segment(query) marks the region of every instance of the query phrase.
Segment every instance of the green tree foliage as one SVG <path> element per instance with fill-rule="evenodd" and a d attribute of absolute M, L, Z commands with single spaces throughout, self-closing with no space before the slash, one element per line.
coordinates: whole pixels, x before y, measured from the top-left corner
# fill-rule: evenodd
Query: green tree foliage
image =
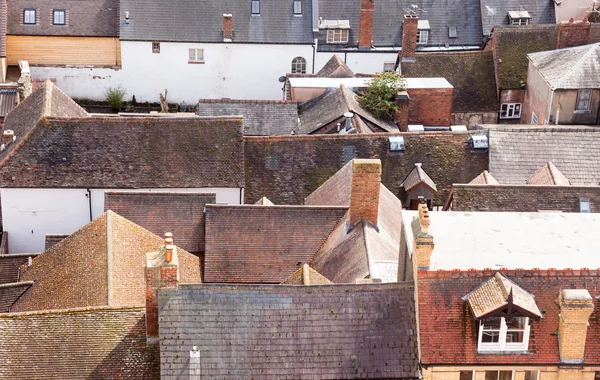
<path fill-rule="evenodd" d="M 114 88 L 110 87 L 106 89 L 106 99 L 109 105 L 114 109 L 118 109 L 123 103 L 124 98 L 127 92 L 120 86 Z"/>
<path fill-rule="evenodd" d="M 395 72 L 384 72 L 376 75 L 365 90 L 359 97 L 359 102 L 361 106 L 372 113 L 379 118 L 386 119 L 391 119 L 394 113 L 398 108 L 395 102 L 395 96 L 398 92 L 406 89 L 404 78 Z"/>

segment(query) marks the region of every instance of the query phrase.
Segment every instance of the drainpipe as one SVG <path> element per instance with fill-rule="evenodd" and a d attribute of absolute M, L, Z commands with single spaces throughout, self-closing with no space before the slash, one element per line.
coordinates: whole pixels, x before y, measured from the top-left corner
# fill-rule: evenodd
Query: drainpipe
<path fill-rule="evenodd" d="M 87 191 L 86 198 L 87 196 L 89 203 L 89 211 L 90 223 L 93 219 L 92 214 L 92 204 L 91 195 L 91 191 L 88 187 L 86 191 Z"/>
<path fill-rule="evenodd" d="M 312 74 L 316 73 L 315 72 L 316 53 L 316 52 L 318 48 L 318 39 L 316 38 L 314 39 L 314 43 L 312 46 L 313 50 L 312 69 Z"/>
<path fill-rule="evenodd" d="M 549 119 L 551 114 L 551 110 L 553 101 L 554 93 L 555 89 L 553 88 L 551 88 L 551 92 L 550 101 L 548 105 L 547 115 L 548 121 Z"/>
<path fill-rule="evenodd" d="M 240 196 L 239 203 L 240 205 L 244 204 L 243 201 L 243 193 L 244 187 L 240 187 Z"/>
<path fill-rule="evenodd" d="M 559 116 L 560 112 L 560 108 L 557 108 L 556 113 L 555 121 L 555 125 L 558 125 Z"/>

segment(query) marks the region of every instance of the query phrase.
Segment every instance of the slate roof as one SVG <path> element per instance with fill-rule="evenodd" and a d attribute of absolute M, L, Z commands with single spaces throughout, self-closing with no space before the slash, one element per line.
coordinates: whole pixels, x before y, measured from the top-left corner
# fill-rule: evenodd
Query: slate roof
<path fill-rule="evenodd" d="M 4 187 L 23 187 L 32 188 L 43 187 L 56 188 L 60 187 L 124 189 L 137 188 L 165 188 L 242 187 L 243 179 L 242 119 L 224 118 L 125 118 L 106 117 L 102 118 L 48 118 L 25 132 L 21 129 L 14 132 L 18 139 L 0 154 L 0 184 Z M 25 103 L 10 113 L 16 117 Z M 8 153 L 13 150 L 18 149 L 14 154 Z"/>
<path fill-rule="evenodd" d="M 550 162 L 549 162 L 538 170 L 532 177 L 527 180 L 527 184 L 532 185 L 547 185 L 570 186 L 570 181 Z"/>
<path fill-rule="evenodd" d="M 476 184 L 495 185 L 499 185 L 498 181 L 486 170 L 483 171 L 483 172 L 471 181 L 470 180 L 469 184 Z"/>
<path fill-rule="evenodd" d="M 418 185 L 422 183 L 429 187 L 432 191 L 437 191 L 436 185 L 423 169 L 421 163 L 415 163 L 414 167 L 404 180 L 401 185 L 407 192 L 413 189 Z"/>
<path fill-rule="evenodd" d="M 58 310 L 39 312 L 0 314 L 0 378 L 5 379 L 42 378 L 46 379 L 57 378 L 119 378 L 158 379 L 160 371 L 159 350 L 157 345 L 146 345 L 145 314 L 144 309 L 126 308 L 122 309 L 102 308 Z"/>
<path fill-rule="evenodd" d="M 288 135 L 293 133 L 297 133 L 298 121 L 298 104 L 294 102 L 251 100 L 231 100 L 227 99 L 217 100 L 200 99 L 198 103 L 198 109 L 197 114 L 201 116 L 243 116 L 243 121 L 244 135 L 257 136 L 265 136 Z"/>
<path fill-rule="evenodd" d="M 536 52 L 552 50 L 556 48 L 558 35 L 559 25 L 528 25 L 526 26 L 509 26 L 495 27 L 491 37 L 494 42 L 496 58 L 498 88 L 501 90 L 506 89 L 521 89 L 527 80 L 528 62 L 527 54 Z"/>
<path fill-rule="evenodd" d="M 280 0 L 260 0 L 260 16 L 252 15 L 250 2 L 231 0 L 192 2 L 185 0 L 174 0 L 167 3 L 150 0 L 121 0 L 120 30 L 121 40 L 158 41 L 191 42 L 223 42 L 222 28 L 223 24 L 223 14 L 232 14 L 234 43 L 295 43 L 312 44 L 312 0 L 302 0 L 303 16 L 299 17 L 293 15 L 293 2 L 287 2 L 283 6 Z M 129 12 L 130 18 L 129 25 L 125 20 L 125 12 Z"/>
<path fill-rule="evenodd" d="M 205 220 L 204 209 L 206 204 L 216 204 L 216 194 L 189 193 L 143 192 L 105 192 L 104 207 L 106 211 L 110 210 L 157 235 L 162 236 L 167 232 L 173 233 L 173 241 L 180 247 L 189 252 L 195 253 L 204 252 L 205 240 Z"/>
<path fill-rule="evenodd" d="M 537 305 L 534 296 L 498 272 L 493 276 L 486 280 L 478 287 L 462 298 L 469 304 L 469 305 L 475 319 L 480 319 L 507 306 L 512 302 L 512 304 L 536 317 L 541 318 L 542 314 Z"/>
<path fill-rule="evenodd" d="M 530 24 L 556 24 L 555 7 L 554 2 L 550 0 L 546 1 L 530 0 L 480 0 L 481 10 L 482 29 L 484 35 L 489 35 L 491 31 L 495 26 L 502 25 L 509 25 L 508 11 L 527 10 L 531 18 L 529 21 Z"/>
<path fill-rule="evenodd" d="M 382 377 L 398 379 L 415 379 L 419 378 L 413 285 L 408 283 L 388 284 L 296 286 L 278 285 L 184 285 L 172 290 L 162 290 L 159 295 L 159 307 L 161 339 L 161 374 L 163 379 L 176 379 L 189 373 L 189 368 L 196 368 L 202 378 L 260 378 L 265 380 L 287 378 L 307 379 L 318 378 L 352 379 Z M 199 350 L 199 362 L 190 362 L 190 350 L 195 345 Z"/>
<path fill-rule="evenodd" d="M 39 255 L 39 253 L 27 253 L 23 254 L 0 254 L 0 284 L 12 283 L 19 281 L 19 269 L 23 264 L 27 263 L 30 257 L 33 259 Z"/>
<path fill-rule="evenodd" d="M 487 271 L 465 271 L 419 272 L 418 279 L 419 325 L 428 327 L 420 329 L 420 337 L 421 361 L 425 367 L 432 365 L 455 365 L 459 362 L 463 365 L 507 365 L 507 355 L 482 355 L 477 353 L 477 344 L 479 325 L 471 314 L 462 297 L 480 285 L 485 280 L 494 275 L 494 270 Z M 587 289 L 594 300 L 600 293 L 600 278 L 597 270 L 567 270 L 561 271 L 518 270 L 501 272 L 503 276 L 508 277 L 514 283 L 534 295 L 536 303 L 544 318 L 532 322 L 528 353 L 511 353 L 509 361 L 511 365 L 535 364 L 542 365 L 560 365 L 557 331 L 559 324 L 560 308 L 556 301 L 561 291 L 565 289 Z M 587 330 L 584 365 L 600 364 L 600 319 L 598 315 L 598 302 L 594 301 L 595 310 L 589 321 L 590 325 Z"/>
<path fill-rule="evenodd" d="M 13 110 L 18 104 L 18 98 L 17 89 L 6 89 L 0 88 L 0 118 L 4 117 L 7 113 Z"/>
<path fill-rule="evenodd" d="M 332 282 L 312 268 L 307 264 L 303 264 L 302 267 L 297 270 L 284 280 L 281 284 L 288 285 L 321 285 L 332 284 Z"/>
<path fill-rule="evenodd" d="M 308 134 L 313 133 L 322 128 L 327 127 L 336 122 L 340 122 L 343 127 L 345 123 L 344 113 L 351 112 L 355 115 L 352 119 L 353 127 L 357 129 L 358 133 L 384 132 L 399 132 L 398 128 L 394 122 L 390 120 L 385 120 L 377 118 L 373 114 L 361 107 L 357 99 L 358 95 L 343 85 L 338 88 L 330 89 L 323 94 L 299 105 L 299 134 Z"/>
<path fill-rule="evenodd" d="M 501 184 L 524 184 L 532 175 L 549 161 L 575 186 L 582 185 L 600 185 L 600 130 L 595 129 L 571 128 L 558 128 L 531 129 L 525 128 L 508 128 L 490 129 L 489 134 L 489 170 Z"/>
<path fill-rule="evenodd" d="M 164 244 L 164 239 L 140 227 L 109 210 L 33 260 L 32 265 L 21 270 L 20 281 L 34 281 L 35 285 L 13 306 L 12 311 L 27 311 L 99 306 L 136 306 L 145 304 L 145 277 L 146 253 L 154 251 Z M 201 276 L 199 258 L 178 248 L 181 282 L 200 282 Z"/>
<path fill-rule="evenodd" d="M 428 20 L 431 28 L 427 46 L 443 46 L 447 43 L 451 46 L 479 46 L 482 42 L 481 17 L 478 0 L 447 0 L 442 7 L 436 0 L 421 0 L 415 1 L 399 0 L 379 0 L 375 2 L 373 28 L 373 44 L 377 47 L 398 47 L 402 45 L 402 15 L 411 12 L 415 12 L 419 19 Z M 356 47 L 358 43 L 360 19 L 361 0 L 320 0 L 319 5 L 319 17 L 328 20 L 349 20 L 351 29 L 349 36 L 348 47 Z M 325 40 L 325 32 L 321 32 L 319 50 L 338 50 L 345 45 L 326 45 Z M 448 38 L 448 28 L 453 26 L 457 27 L 457 38 Z M 417 49 L 424 49 L 423 45 L 418 45 Z"/>
<path fill-rule="evenodd" d="M 59 7 L 66 10 L 66 25 L 57 26 L 53 25 L 52 11 L 57 8 L 57 3 L 52 0 L 16 0 L 8 2 L 8 35 L 69 36 L 108 37 L 119 37 L 118 20 L 119 0 L 66 0 L 61 2 Z M 36 8 L 38 20 L 37 25 L 23 25 L 23 12 L 24 8 Z"/>
<path fill-rule="evenodd" d="M 492 52 L 477 52 L 465 53 L 455 52 L 453 53 L 420 53 L 416 55 L 415 63 L 402 64 L 402 74 L 408 78 L 422 78 L 443 77 L 454 87 L 452 111 L 457 112 L 497 111 L 499 107 L 496 90 L 493 54 Z"/>
<path fill-rule="evenodd" d="M 305 206 L 215 205 L 206 205 L 206 240 L 204 281 L 209 282 L 244 282 L 279 283 L 283 281 L 303 264 L 310 262 L 330 233 L 347 211 L 347 207 Z"/>
<path fill-rule="evenodd" d="M 593 44 L 531 54 L 528 57 L 532 64 L 544 78 L 551 87 L 557 89 L 600 88 L 600 43 Z"/>
<path fill-rule="evenodd" d="M 0 284 L 0 313 L 5 313 L 10 311 L 10 309 L 15 302 L 33 285 L 33 281 L 29 281 L 27 282 L 16 282 L 4 284 Z"/>

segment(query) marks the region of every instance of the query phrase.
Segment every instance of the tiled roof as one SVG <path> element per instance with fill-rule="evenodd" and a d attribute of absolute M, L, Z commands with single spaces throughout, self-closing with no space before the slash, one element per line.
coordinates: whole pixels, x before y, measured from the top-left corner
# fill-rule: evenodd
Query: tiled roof
<path fill-rule="evenodd" d="M 545 79 L 552 88 L 561 89 L 600 88 L 600 43 L 586 45 L 556 50 L 529 54 L 528 57 L 532 64 Z"/>
<path fill-rule="evenodd" d="M 143 309 L 133 309 L 89 308 L 83 309 L 57 310 L 40 312 L 0 314 L 0 378 L 9 379 L 94 378 L 100 379 L 117 378 L 158 379 L 160 372 L 159 350 L 157 345 L 146 345 L 145 313 Z"/>
<path fill-rule="evenodd" d="M 526 26 L 511 26 L 495 27 L 492 36 L 494 43 L 496 56 L 497 74 L 498 86 L 500 90 L 505 89 L 522 89 L 527 80 L 528 62 L 527 54 L 555 49 L 557 45 L 558 31 L 558 25 L 528 25 Z"/>
<path fill-rule="evenodd" d="M 66 234 L 46 234 L 45 237 L 45 241 L 44 250 L 48 250 L 51 247 L 63 240 L 70 235 Z"/>
<path fill-rule="evenodd" d="M 332 282 L 312 268 L 307 264 L 303 264 L 302 267 L 297 270 L 284 280 L 281 284 L 290 285 L 321 285 L 332 284 Z"/>
<path fill-rule="evenodd" d="M 436 185 L 423 169 L 421 163 L 415 163 L 415 167 L 411 171 L 404 180 L 401 185 L 407 192 L 414 188 L 418 185 L 422 183 L 424 184 L 434 191 L 437 191 Z"/>
<path fill-rule="evenodd" d="M 159 236 L 167 232 L 173 233 L 174 243 L 190 253 L 204 252 L 205 238 L 205 222 L 204 209 L 206 204 L 216 204 L 216 194 L 148 192 L 105 192 L 104 211 L 111 210 L 125 218 Z"/>
<path fill-rule="evenodd" d="M 10 0 L 8 4 L 8 35 L 71 36 L 112 37 L 119 37 L 118 22 L 118 14 L 119 4 L 118 0 L 89 0 L 65 1 L 60 4 L 60 9 L 66 9 L 66 25 L 53 26 L 52 11 L 58 7 L 54 0 L 37 0 L 33 2 L 26 0 Z M 36 8 L 38 20 L 35 26 L 23 24 L 23 8 Z"/>
<path fill-rule="evenodd" d="M 532 322 L 528 349 L 528 353 L 512 353 L 509 357 L 505 355 L 485 355 L 477 354 L 477 343 L 479 326 L 462 297 L 477 287 L 495 273 L 489 270 L 464 272 L 456 271 L 434 272 L 419 272 L 418 278 L 419 324 L 427 327 L 420 330 L 421 361 L 425 367 L 429 365 L 457 365 L 481 365 L 486 364 L 506 365 L 507 361 L 514 365 L 530 364 L 555 365 L 560 363 L 557 332 L 559 324 L 560 308 L 556 301 L 561 291 L 565 289 L 587 289 L 594 299 L 600 294 L 600 273 L 596 270 L 538 271 L 521 270 L 501 272 L 513 282 L 535 296 L 535 300 L 544 318 Z M 585 365 L 600 365 L 600 320 L 597 300 L 595 300 L 595 310 L 589 321 L 590 325 L 587 329 L 585 356 Z"/>
<path fill-rule="evenodd" d="M 480 52 L 464 53 L 456 52 L 454 53 L 420 53 L 416 55 L 415 63 L 402 65 L 402 73 L 408 78 L 426 78 L 443 77 L 454 87 L 452 111 L 454 112 L 497 111 L 499 107 L 497 98 L 493 56 L 492 52 Z"/>
<path fill-rule="evenodd" d="M 327 63 L 313 76 L 318 77 L 343 78 L 348 78 L 355 77 L 353 72 L 346 64 L 339 55 L 335 54 L 327 61 Z"/>
<path fill-rule="evenodd" d="M 32 265 L 21 274 L 20 281 L 35 281 L 35 285 L 14 305 L 12 311 L 26 311 L 98 306 L 132 306 L 145 304 L 145 275 L 146 253 L 154 251 L 164 244 L 164 240 L 141 227 L 108 210 L 101 216 L 83 227 L 33 260 Z M 179 248 L 180 275 L 182 282 L 200 282 L 200 263 L 197 257 Z"/>
<path fill-rule="evenodd" d="M 381 377 L 399 379 L 415 379 L 419 378 L 414 301 L 414 287 L 407 283 L 388 284 L 298 286 L 280 285 L 183 285 L 177 289 L 161 291 L 159 299 L 161 342 L 161 367 L 163 379 L 174 379 L 186 376 L 190 369 L 196 369 L 202 378 L 258 378 L 266 380 L 288 378 L 304 379 L 313 378 L 352 379 Z M 190 360 L 190 350 L 195 345 L 199 350 L 199 361 Z"/>
<path fill-rule="evenodd" d="M 7 6 L 7 1 L 2 1 L 0 4 L 0 57 L 6 57 L 6 38 L 7 28 L 7 15 L 8 11 Z"/>
<path fill-rule="evenodd" d="M 199 99 L 197 115 L 209 117 L 212 116 L 243 116 L 244 135 L 259 136 L 291 135 L 292 132 L 297 133 L 298 121 L 298 104 L 294 102 L 270 101 L 242 100 L 209 100 Z"/>
<path fill-rule="evenodd" d="M 531 18 L 529 21 L 530 24 L 556 24 L 555 9 L 555 5 L 553 1 L 521 0 L 480 0 L 481 8 L 481 15 L 483 34 L 488 35 L 495 26 L 502 25 L 509 25 L 508 11 L 527 10 Z"/>
<path fill-rule="evenodd" d="M 536 303 L 533 295 L 514 283 L 498 272 L 496 274 L 485 281 L 478 287 L 462 298 L 468 303 L 475 318 L 480 319 L 498 310 L 507 306 L 511 303 L 514 305 L 536 317 L 541 318 L 542 315 Z"/>
<path fill-rule="evenodd" d="M 569 128 L 549 128 L 539 129 L 502 128 L 489 130 L 489 170 L 501 184 L 524 184 L 541 167 L 550 161 L 569 179 L 572 185 L 598 185 L 600 181 L 600 130 L 591 128 L 587 129 Z"/>
<path fill-rule="evenodd" d="M 352 171 L 352 159 L 345 164 L 345 165 L 329 178 L 320 186 L 311 193 L 305 200 L 305 204 L 310 205 L 348 206 L 350 206 L 351 184 L 353 172 Z"/>
<path fill-rule="evenodd" d="M 0 284 L 10 283 L 19 281 L 19 269 L 23 264 L 28 263 L 30 257 L 33 259 L 39 255 L 39 253 L 35 253 L 31 254 L 0 254 Z"/>
<path fill-rule="evenodd" d="M 45 119 L 43 125 L 39 123 L 27 136 L 15 131 L 17 138 L 5 151 L 10 151 L 13 145 L 22 146 L 12 157 L 4 152 L 0 176 L 0 184 L 4 187 L 39 187 L 118 188 L 122 189 L 139 188 L 180 188 L 241 187 L 243 182 L 242 119 L 224 118 L 205 119 L 199 118 L 108 118 L 77 118 Z M 9 114 L 14 114 L 22 105 Z"/>
<path fill-rule="evenodd" d="M 485 169 L 482 173 L 469 182 L 469 184 L 478 184 L 495 185 L 499 185 L 498 181 L 486 170 Z"/>
<path fill-rule="evenodd" d="M 206 205 L 206 241 L 204 278 L 206 282 L 245 282 L 280 283 L 303 264 L 310 262 L 330 233 L 346 212 L 348 207 L 299 206 L 217 205 Z"/>
<path fill-rule="evenodd" d="M 33 285 L 33 281 L 29 281 L 25 282 L 16 282 L 4 284 L 0 284 L 0 313 L 4 313 L 9 312 L 13 304 Z"/>
<path fill-rule="evenodd" d="M 7 113 L 14 109 L 18 104 L 18 98 L 17 89 L 0 89 L 0 117 L 4 117 Z"/>
<path fill-rule="evenodd" d="M 263 197 L 258 200 L 258 201 L 253 204 L 257 205 L 268 206 L 272 206 L 274 205 L 267 197 Z"/>
<path fill-rule="evenodd" d="M 548 162 L 527 180 L 527 184 L 532 185 L 547 185 L 570 186 L 570 181 L 550 162 Z"/>
<path fill-rule="evenodd" d="M 283 6 L 280 0 L 260 0 L 260 15 L 251 15 L 251 3 L 234 0 L 212 0 L 199 3 L 186 0 L 174 0 L 167 3 L 150 0 L 121 0 L 120 33 L 122 40 L 195 42 L 223 42 L 223 14 L 231 14 L 233 25 L 233 43 L 297 43 L 312 44 L 312 0 L 302 0 L 302 17 L 294 16 L 292 2 L 288 2 Z M 129 23 L 125 23 L 125 11 L 130 13 Z"/>

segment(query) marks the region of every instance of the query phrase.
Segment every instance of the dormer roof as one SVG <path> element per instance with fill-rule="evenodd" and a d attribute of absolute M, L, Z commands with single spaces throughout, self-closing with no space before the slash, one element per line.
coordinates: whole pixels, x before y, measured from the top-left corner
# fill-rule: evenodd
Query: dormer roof
<path fill-rule="evenodd" d="M 435 184 L 431 178 L 427 174 L 423 169 L 421 163 L 416 163 L 413 169 L 404 180 L 401 185 L 407 192 L 410 191 L 420 184 L 423 184 L 428 187 L 435 192 L 437 189 Z"/>

